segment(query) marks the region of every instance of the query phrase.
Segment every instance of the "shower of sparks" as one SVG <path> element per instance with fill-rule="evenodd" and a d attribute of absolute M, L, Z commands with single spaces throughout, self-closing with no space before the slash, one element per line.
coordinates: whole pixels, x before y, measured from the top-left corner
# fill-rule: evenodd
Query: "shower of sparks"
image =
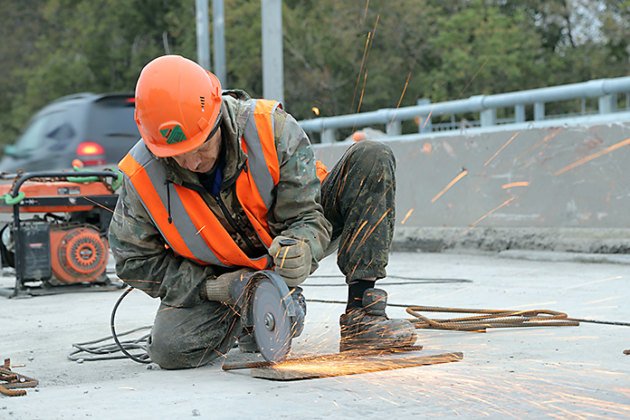
<path fill-rule="evenodd" d="M 411 74 L 411 72 L 409 72 L 406 79 L 405 84 L 402 91 L 401 95 L 398 102 L 396 106 L 396 108 L 399 108 L 402 102 L 408 86 L 410 80 Z"/>
<path fill-rule="evenodd" d="M 284 266 L 285 260 L 288 253 L 290 247 L 284 247 L 285 249 L 285 251 L 282 257 L 282 260 L 279 268 L 283 268 Z"/>
<path fill-rule="evenodd" d="M 368 77 L 368 70 L 366 67 L 364 74 L 364 78 L 360 96 L 357 108 L 356 113 L 360 112 L 363 100 Z"/>
<path fill-rule="evenodd" d="M 525 181 L 521 181 L 519 182 L 515 182 L 504 184 L 503 184 L 501 188 L 504 189 L 508 189 L 518 187 L 527 187 L 531 184 L 529 182 Z"/>
<path fill-rule="evenodd" d="M 363 55 L 359 72 L 357 76 L 357 81 L 356 81 L 352 100 L 351 113 L 354 109 L 354 105 L 357 93 L 358 87 L 360 83 L 362 74 L 363 74 L 363 70 L 368 52 L 368 49 L 370 45 L 371 33 L 372 32 L 368 32 L 367 37 L 365 42 Z"/>
<path fill-rule="evenodd" d="M 521 133 L 517 132 L 511 136 L 495 153 L 495 154 L 488 159 L 484 164 L 483 166 L 485 167 L 489 165 L 508 145 L 512 143 L 515 138 Z"/>
<path fill-rule="evenodd" d="M 466 85 L 462 88 L 458 97 L 461 97 L 462 95 L 472 83 L 481 72 L 481 71 L 485 66 L 487 63 L 489 59 L 489 57 L 487 57 L 484 61 L 479 67 L 475 73 L 469 80 Z"/>
<path fill-rule="evenodd" d="M 554 173 L 554 176 L 558 176 L 563 174 L 580 166 L 600 157 L 617 150 L 625 146 L 630 145 L 630 137 L 624 140 L 606 148 L 595 153 L 587 156 L 576 161 L 568 165 Z"/>
<path fill-rule="evenodd" d="M 617 280 L 623 279 L 625 277 L 621 276 L 612 276 L 614 277 L 609 277 L 604 279 L 583 283 L 573 286 L 567 288 L 564 290 L 570 290 L 583 287 L 586 286 Z"/>
<path fill-rule="evenodd" d="M 369 38 L 369 45 L 365 59 L 364 72 L 364 78 L 359 101 L 357 108 L 356 113 L 359 113 L 361 108 L 366 86 L 368 78 L 367 59 L 368 61 L 370 51 L 371 51 L 378 24 L 380 19 L 380 15 L 377 15 L 374 26 L 371 32 L 371 36 Z"/>
<path fill-rule="evenodd" d="M 539 147 L 548 143 L 552 140 L 560 133 L 563 131 L 563 128 L 555 128 L 548 134 L 539 142 L 534 145 L 529 149 L 528 153 L 531 152 Z"/>
<path fill-rule="evenodd" d="M 429 122 L 430 122 L 433 110 L 432 112 L 432 109 L 426 117 L 424 122 L 422 126 L 422 129 L 425 129 Z"/>
<path fill-rule="evenodd" d="M 347 246 L 348 248 L 349 249 L 357 238 L 359 234 L 362 230 L 367 224 L 368 223 L 365 219 L 356 231 L 352 237 L 350 241 Z"/>
<path fill-rule="evenodd" d="M 486 218 L 498 210 L 508 205 L 512 202 L 518 197 L 514 196 L 504 202 L 498 206 L 488 212 L 471 224 L 469 228 L 470 229 L 475 227 Z"/>
<path fill-rule="evenodd" d="M 114 212 L 112 209 L 105 206 L 93 200 L 86 196 L 83 197 L 83 199 L 90 202 L 100 208 L 110 212 L 110 213 L 114 214 Z"/>
<path fill-rule="evenodd" d="M 408 219 L 412 214 L 414 212 L 414 208 L 411 208 L 406 214 L 405 216 L 401 222 L 402 225 L 404 225 Z"/>
<path fill-rule="evenodd" d="M 610 297 L 594 300 L 587 302 L 584 304 L 591 305 L 617 300 L 624 298 L 626 298 L 623 296 L 614 296 Z"/>
<path fill-rule="evenodd" d="M 451 188 L 458 182 L 463 178 L 468 175 L 468 170 L 464 169 L 451 181 L 436 195 L 431 199 L 431 203 L 433 204 L 440 198 Z"/>
<path fill-rule="evenodd" d="M 352 103 L 352 108 L 354 108 L 354 103 L 359 85 L 361 80 L 361 75 L 364 75 L 363 79 L 364 79 L 360 97 L 356 113 L 357 111 L 357 114 L 360 110 L 367 80 L 367 62 L 372 45 L 373 41 L 380 18 L 380 15 L 377 15 L 373 29 L 368 34 L 364 48 L 364 51 L 361 64 L 360 69 L 355 86 Z"/>
<path fill-rule="evenodd" d="M 376 401 L 387 399 L 388 403 L 406 405 L 427 402 L 432 412 L 443 413 L 447 416 L 455 414 L 464 418 L 475 418 L 484 416 L 509 418 L 630 418 L 630 391 L 620 375 L 606 369 L 599 363 L 589 363 L 585 361 L 553 361 L 545 357 L 538 359 L 521 357 L 515 359 L 508 374 L 503 364 L 475 365 L 475 375 L 470 375 L 470 370 L 463 365 L 442 365 L 429 368 L 413 368 L 354 376 L 350 379 L 339 375 L 325 380 L 332 384 L 345 386 L 347 393 L 353 398 L 363 397 Z M 336 322 L 331 315 L 313 336 L 299 343 L 298 348 L 308 348 L 308 354 L 301 354 L 298 358 L 312 356 L 319 352 L 329 352 L 337 343 L 338 337 L 323 328 L 327 323 Z M 484 356 L 495 347 L 486 343 L 487 337 L 479 335 L 466 335 L 464 339 L 457 340 L 457 351 Z M 444 345 L 444 339 L 454 333 L 441 331 L 423 330 L 422 343 L 427 348 L 439 348 Z M 347 369 L 347 365 L 339 363 L 335 368 L 324 367 L 329 363 L 322 363 L 312 367 L 313 372 L 339 374 L 338 369 Z M 588 381 L 601 372 L 604 381 L 614 381 L 615 385 L 604 391 Z M 555 331 L 518 331 L 530 337 L 558 338 Z M 348 388 L 349 381 L 356 385 Z M 344 406 L 333 403 L 333 407 Z M 422 381 L 417 381 L 420 374 Z"/>
<path fill-rule="evenodd" d="M 387 209 L 379 219 L 364 236 L 359 245 L 359 247 L 362 246 L 384 219 L 391 211 L 393 209 Z"/>

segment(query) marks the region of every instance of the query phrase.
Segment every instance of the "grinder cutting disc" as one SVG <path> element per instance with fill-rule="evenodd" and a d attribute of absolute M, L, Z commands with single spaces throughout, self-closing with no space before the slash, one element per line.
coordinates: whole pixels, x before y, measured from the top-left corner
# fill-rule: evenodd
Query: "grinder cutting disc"
<path fill-rule="evenodd" d="M 268 277 L 261 276 L 254 289 L 250 315 L 253 322 L 254 337 L 259 350 L 263 357 L 268 361 L 279 362 L 285 359 L 290 350 L 291 343 L 294 333 L 292 329 L 292 316 L 293 308 L 288 305 L 293 303 L 289 296 L 289 291 L 282 280 L 281 284 Z"/>

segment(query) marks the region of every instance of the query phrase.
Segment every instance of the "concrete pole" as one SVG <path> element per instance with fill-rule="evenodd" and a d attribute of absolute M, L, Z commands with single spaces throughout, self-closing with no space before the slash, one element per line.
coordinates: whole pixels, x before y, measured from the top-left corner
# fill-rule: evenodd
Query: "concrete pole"
<path fill-rule="evenodd" d="M 225 31 L 224 8 L 224 0 L 213 0 L 213 24 L 214 72 L 220 81 L 222 86 L 226 89 L 227 83 L 226 61 L 225 48 Z"/>
<path fill-rule="evenodd" d="M 197 44 L 197 61 L 199 65 L 208 70 L 210 69 L 209 42 L 208 21 L 208 0 L 196 0 L 196 22 Z"/>
<path fill-rule="evenodd" d="M 263 75 L 263 97 L 267 99 L 273 99 L 282 102 L 284 101 L 283 64 L 282 15 L 282 0 L 261 0 L 262 34 L 262 53 Z"/>

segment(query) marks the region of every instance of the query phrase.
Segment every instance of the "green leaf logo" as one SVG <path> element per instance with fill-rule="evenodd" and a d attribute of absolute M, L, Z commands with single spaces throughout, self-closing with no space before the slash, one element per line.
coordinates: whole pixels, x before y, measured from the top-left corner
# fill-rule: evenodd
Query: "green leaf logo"
<path fill-rule="evenodd" d="M 166 138 L 168 144 L 174 144 L 179 143 L 187 139 L 180 125 L 177 125 L 172 128 L 164 129 L 160 130 L 161 135 Z"/>

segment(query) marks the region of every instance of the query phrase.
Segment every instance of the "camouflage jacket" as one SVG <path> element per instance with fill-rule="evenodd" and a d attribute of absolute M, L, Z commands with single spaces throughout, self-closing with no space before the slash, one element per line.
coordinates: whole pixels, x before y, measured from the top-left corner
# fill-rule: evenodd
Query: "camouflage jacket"
<path fill-rule="evenodd" d="M 144 207 L 140 199 L 125 178 L 109 230 L 109 241 L 116 263 L 116 274 L 126 282 L 154 297 L 159 297 L 167 305 L 182 307 L 192 306 L 199 302 L 201 284 L 207 279 L 211 279 L 225 272 L 224 268 L 216 266 L 203 266 L 173 253 L 165 247 L 165 241 Z M 316 176 L 315 159 L 308 138 L 295 119 L 278 107 L 274 116 L 274 134 L 280 167 L 280 178 L 275 190 L 275 199 L 267 217 L 272 236 L 282 235 L 306 241 L 309 245 L 313 256 L 312 271 L 317 267 L 317 263 L 324 255 L 324 251 L 329 244 L 332 227 L 324 216 L 320 201 L 320 183 Z M 171 182 L 198 191 L 222 224 L 239 246 L 252 258 L 266 253 L 266 249 L 255 233 L 235 195 L 235 181 L 248 158 L 239 146 L 246 122 L 250 114 L 249 97 L 244 91 L 224 91 L 222 109 L 222 150 L 224 162 L 224 175 L 219 197 L 212 197 L 201 184 L 197 174 L 182 168 L 169 158 L 159 160 L 166 168 L 167 177 Z"/>

